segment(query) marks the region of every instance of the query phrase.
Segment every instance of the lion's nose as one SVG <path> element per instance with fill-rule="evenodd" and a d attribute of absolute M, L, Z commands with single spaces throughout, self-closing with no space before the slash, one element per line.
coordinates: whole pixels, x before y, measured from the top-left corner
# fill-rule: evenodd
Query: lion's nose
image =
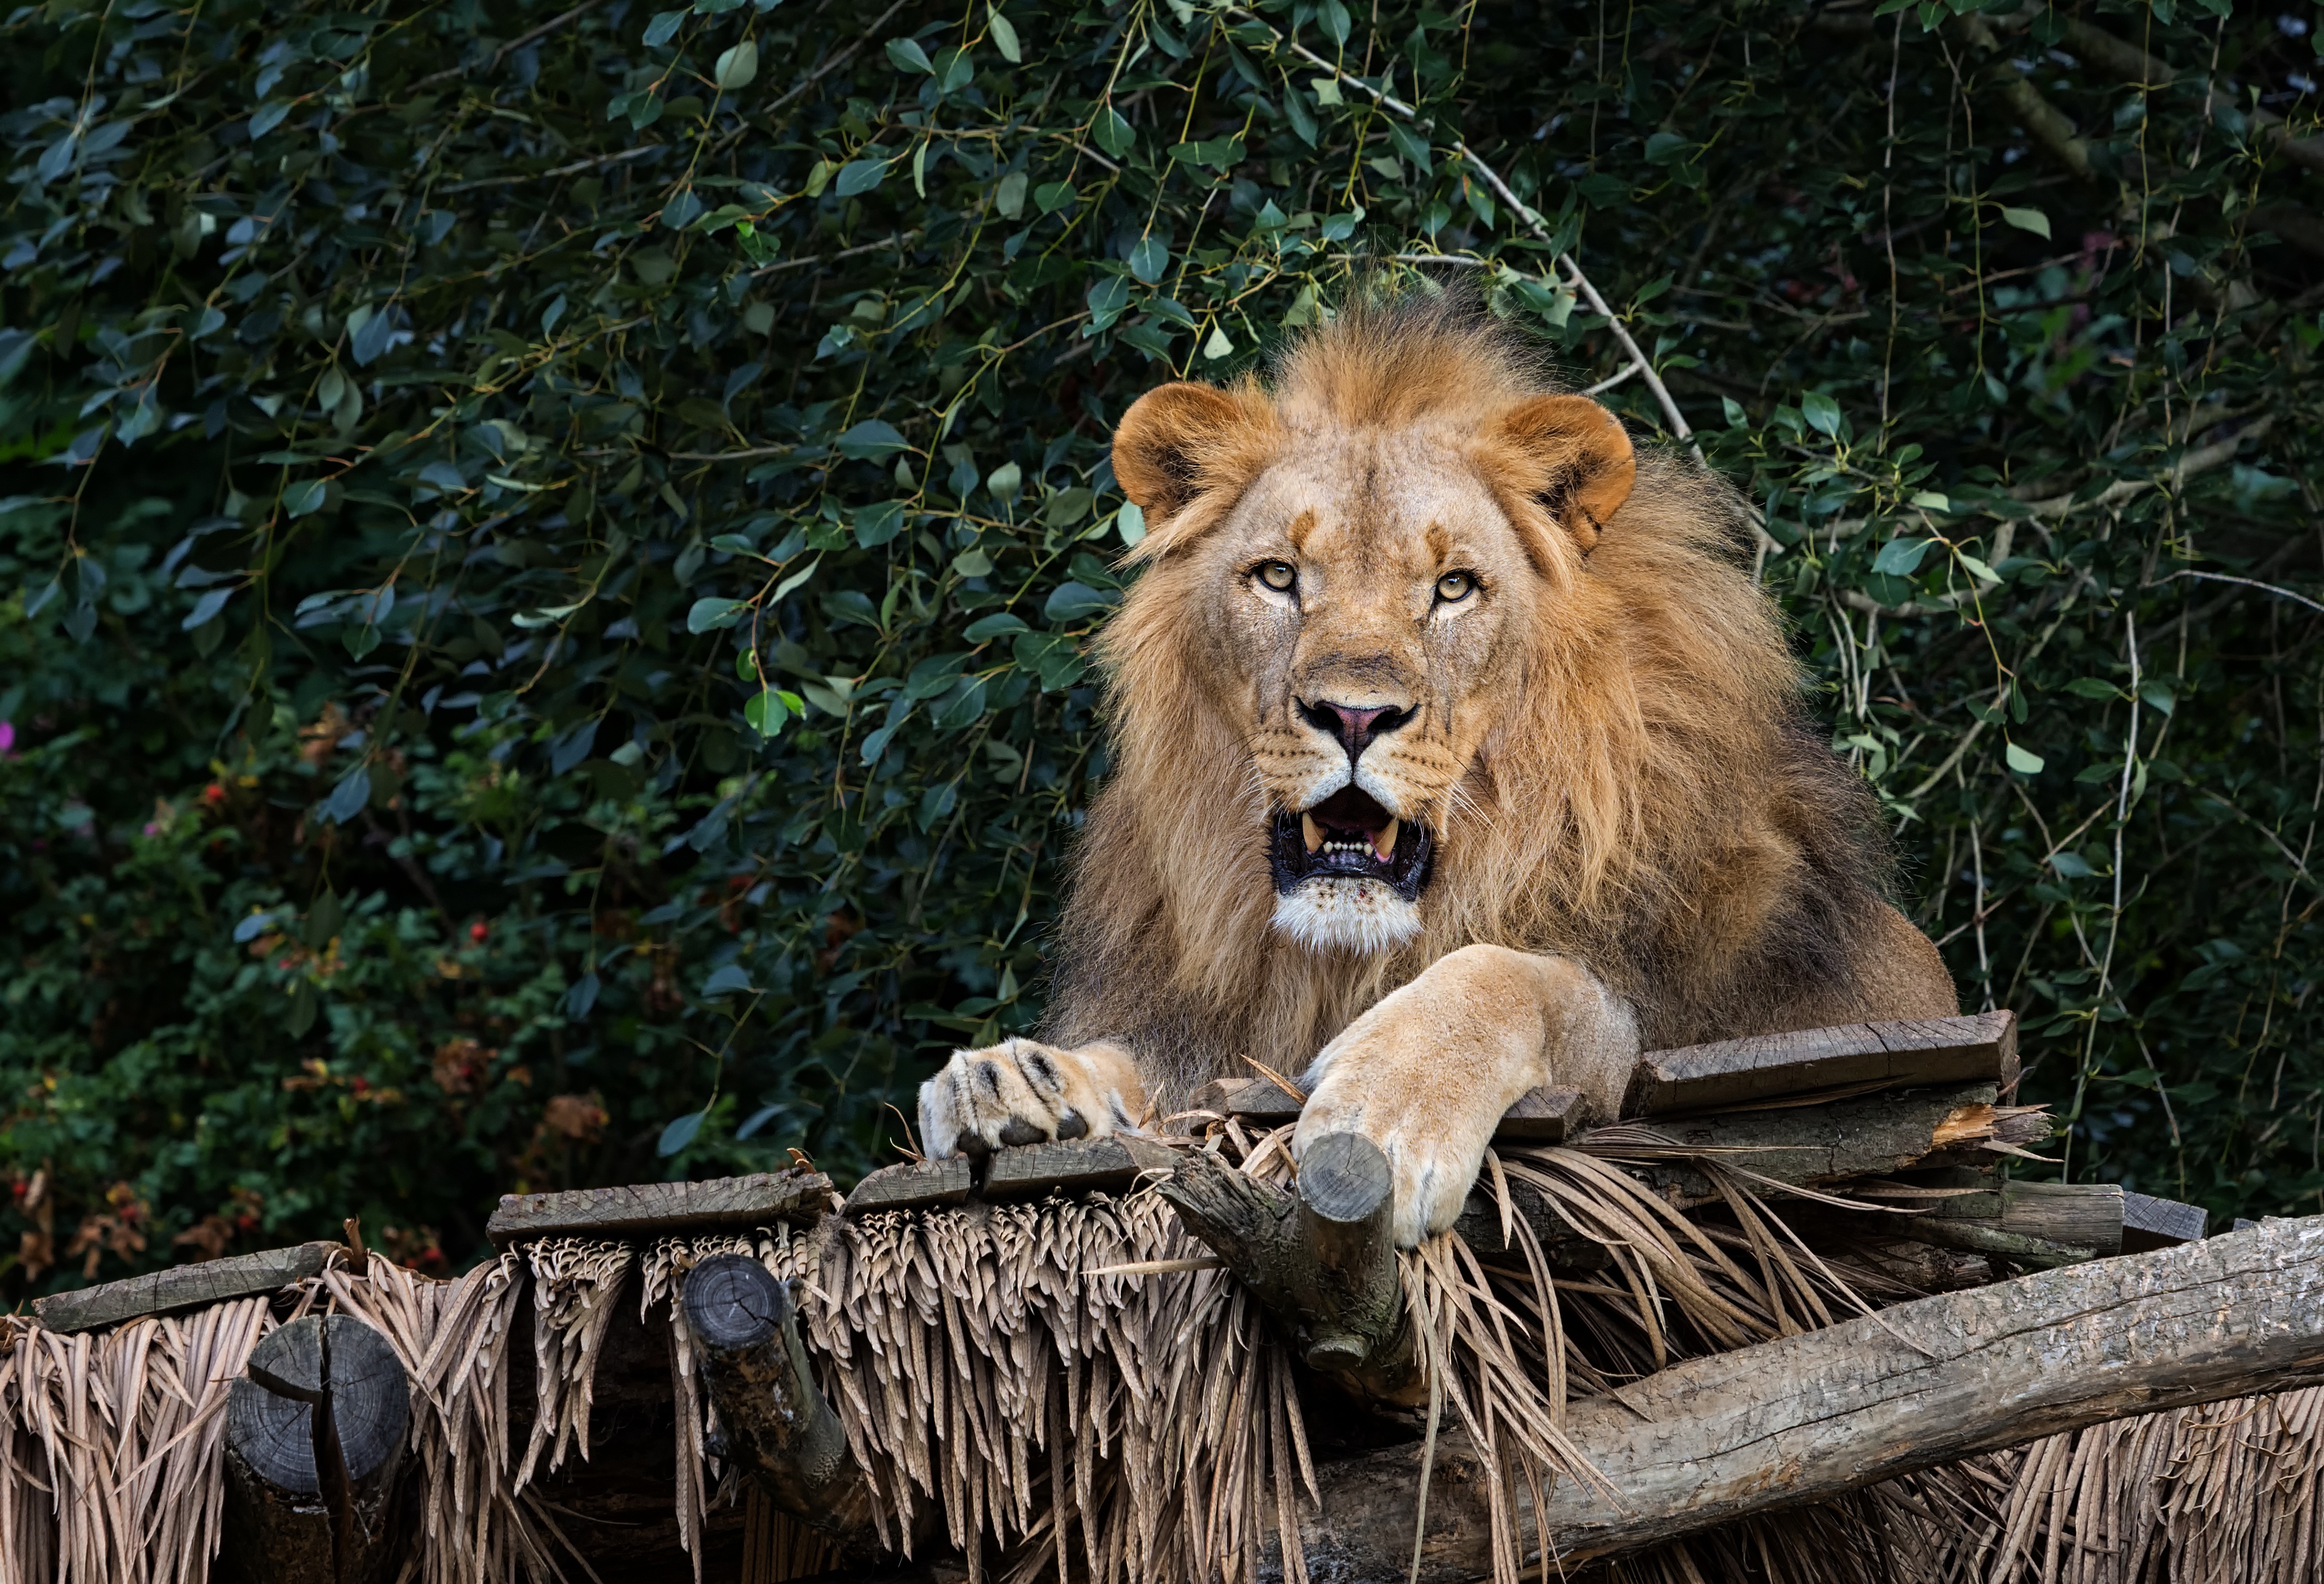
<path fill-rule="evenodd" d="M 1414 713 L 1411 709 L 1399 710 L 1390 706 L 1353 706 L 1329 701 L 1313 702 L 1300 701 L 1299 709 L 1310 724 L 1340 741 L 1346 750 L 1352 764 L 1373 741 L 1408 723 Z"/>

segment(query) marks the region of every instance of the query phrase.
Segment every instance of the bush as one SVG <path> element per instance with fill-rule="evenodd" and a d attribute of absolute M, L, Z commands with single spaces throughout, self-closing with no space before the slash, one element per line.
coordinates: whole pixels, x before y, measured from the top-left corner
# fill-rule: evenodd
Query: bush
<path fill-rule="evenodd" d="M 1102 761 L 1085 649 L 1143 526 L 1106 466 L 1109 422 L 1156 380 L 1232 373 L 1343 299 L 1358 272 L 1468 281 L 1647 433 L 1701 446 L 1764 510 L 1763 574 L 1788 602 L 1836 737 L 1888 801 L 1915 861 L 1913 899 L 1967 990 L 2030 1015 L 2034 1091 L 2076 1119 L 2067 1165 L 2253 1212 L 2324 1196 L 2316 1031 L 2317 604 L 2285 585 L 2315 571 L 2318 297 L 2312 36 L 2301 18 L 2228 17 L 2225 4 L 2002 13 L 1938 3 L 1822 12 L 1651 3 L 1612 9 L 1321 5 L 927 7 L 458 4 L 347 10 L 52 0 L 6 23 L 14 203 L 2 220 L 0 892 L 7 909 L 0 1137 L 15 1183 L 15 1292 L 328 1230 L 354 1212 L 401 1259 L 458 1266 L 499 1191 L 770 1166 L 798 1147 L 845 1176 L 901 1138 L 912 1086 L 948 1048 L 1031 1025 L 1059 860 Z M 1609 310 L 1668 382 L 1670 410 L 1628 367 Z M 1604 306 L 1553 262 L 1571 249 Z"/>

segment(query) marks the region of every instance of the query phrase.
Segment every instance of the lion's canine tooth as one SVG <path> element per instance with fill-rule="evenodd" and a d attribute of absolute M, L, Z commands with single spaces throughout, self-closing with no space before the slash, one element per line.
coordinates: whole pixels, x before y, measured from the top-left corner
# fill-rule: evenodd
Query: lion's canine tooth
<path fill-rule="evenodd" d="M 1395 849 L 1401 821 L 1392 816 L 1384 827 L 1374 834 L 1372 841 L 1373 851 L 1383 862 L 1390 861 Z"/>
<path fill-rule="evenodd" d="M 1323 837 L 1322 827 L 1311 813 L 1303 813 L 1301 817 L 1304 841 L 1306 851 L 1311 854 L 1315 852 L 1323 846 Z"/>

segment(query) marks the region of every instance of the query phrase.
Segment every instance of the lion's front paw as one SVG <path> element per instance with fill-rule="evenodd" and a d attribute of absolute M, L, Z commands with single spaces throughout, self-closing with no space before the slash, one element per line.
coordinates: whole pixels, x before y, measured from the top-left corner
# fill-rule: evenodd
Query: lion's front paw
<path fill-rule="evenodd" d="M 1057 1139 L 1104 1137 L 1134 1128 L 1145 1099 L 1134 1066 L 1125 1054 L 1108 1045 L 1065 1050 L 1026 1039 L 1010 1039 L 982 1050 L 956 1052 L 944 1069 L 920 1088 L 919 1109 L 922 1146 L 932 1156 L 989 1154 L 993 1148 Z"/>
<path fill-rule="evenodd" d="M 1453 1225 L 1481 1166 L 1494 1118 L 1479 1127 L 1450 1114 L 1439 1097 L 1382 1079 L 1377 1068 L 1367 1077 L 1360 1064 L 1349 1064 L 1325 1077 L 1304 1108 L 1294 1137 L 1296 1156 L 1325 1135 L 1348 1131 L 1364 1136 L 1379 1147 L 1389 1165 L 1394 1193 L 1394 1239 L 1399 1248 L 1408 1248 Z"/>

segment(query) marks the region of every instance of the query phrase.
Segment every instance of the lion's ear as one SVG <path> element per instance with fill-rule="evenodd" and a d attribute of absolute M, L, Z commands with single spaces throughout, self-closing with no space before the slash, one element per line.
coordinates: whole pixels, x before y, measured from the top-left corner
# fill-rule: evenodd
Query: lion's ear
<path fill-rule="evenodd" d="M 1264 398 L 1248 391 L 1229 391 L 1199 383 L 1179 382 L 1161 386 L 1141 396 L 1122 417 L 1113 438 L 1111 468 L 1125 494 L 1148 515 L 1149 530 L 1161 528 L 1204 490 L 1223 483 L 1244 483 L 1257 472 L 1269 424 Z"/>
<path fill-rule="evenodd" d="M 1508 414 L 1502 424 L 1502 440 L 1523 460 L 1526 493 L 1537 500 L 1574 539 L 1585 553 L 1594 547 L 1605 526 L 1631 493 L 1636 477 L 1636 456 L 1626 429 L 1609 410 L 1584 396 L 1546 395 L 1528 401 Z"/>

